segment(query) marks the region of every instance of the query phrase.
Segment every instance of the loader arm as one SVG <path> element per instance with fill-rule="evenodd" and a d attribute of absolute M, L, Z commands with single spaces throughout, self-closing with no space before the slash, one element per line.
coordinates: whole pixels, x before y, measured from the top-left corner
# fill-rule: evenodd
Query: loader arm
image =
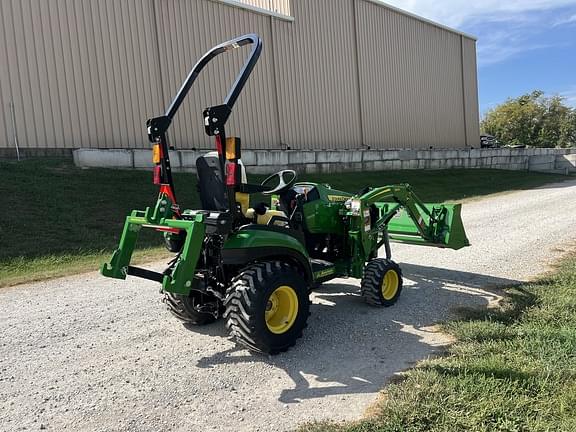
<path fill-rule="evenodd" d="M 400 184 L 376 188 L 357 198 L 351 199 L 349 214 L 363 217 L 363 224 L 362 228 L 364 243 L 373 241 L 377 237 L 376 248 L 381 247 L 386 241 L 388 236 L 393 241 L 418 245 L 423 245 L 454 249 L 456 250 L 469 245 L 461 219 L 461 204 L 424 203 L 412 190 L 408 184 Z M 371 209 L 375 208 L 378 210 L 376 219 Z"/>
<path fill-rule="evenodd" d="M 374 231 L 381 231 L 386 228 L 392 218 L 398 214 L 403 208 L 414 223 L 414 227 L 419 235 L 430 242 L 434 242 L 434 225 L 437 221 L 434 215 L 418 197 L 413 192 L 409 185 L 403 184 L 377 188 L 369 192 L 360 198 L 367 206 L 376 205 L 380 211 L 380 217 L 373 225 L 375 226 Z"/>

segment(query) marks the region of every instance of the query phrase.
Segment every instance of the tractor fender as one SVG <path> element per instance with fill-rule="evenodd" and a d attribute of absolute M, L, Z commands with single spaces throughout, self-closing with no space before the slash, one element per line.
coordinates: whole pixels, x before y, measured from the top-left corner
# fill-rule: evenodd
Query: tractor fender
<path fill-rule="evenodd" d="M 299 265 L 304 272 L 304 276 L 308 282 L 313 283 L 313 275 L 307 252 L 303 244 L 299 239 L 299 236 L 284 228 L 270 227 L 254 225 L 241 228 L 238 232 L 228 237 L 222 249 L 222 260 L 225 265 L 241 265 L 250 263 L 255 261 L 270 260 L 287 260 Z"/>

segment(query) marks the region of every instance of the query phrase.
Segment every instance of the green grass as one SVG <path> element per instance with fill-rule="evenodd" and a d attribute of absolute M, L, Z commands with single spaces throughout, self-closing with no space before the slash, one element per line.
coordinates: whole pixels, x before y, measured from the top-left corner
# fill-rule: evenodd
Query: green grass
<path fill-rule="evenodd" d="M 507 290 L 508 298 L 499 310 L 470 311 L 461 319 L 445 325 L 446 330 L 457 338 L 458 342 L 451 347 L 447 356 L 426 361 L 406 373 L 404 380 L 390 385 L 373 410 L 374 416 L 362 421 L 345 425 L 325 424 L 307 425 L 300 432 L 357 432 L 428 431 L 432 432 L 469 431 L 576 431 L 576 255 L 563 262 L 555 274 L 534 283 Z"/>
<path fill-rule="evenodd" d="M 92 169 L 86 170 L 75 168 L 70 161 L 39 159 L 20 162 L 0 162 L 2 209 L 0 229 L 0 287 L 30 281 L 93 270 L 116 248 L 123 225 L 125 216 L 133 209 L 143 209 L 154 204 L 158 188 L 152 184 L 152 173 L 147 171 Z M 334 187 L 354 192 L 368 185 L 380 185 L 404 182 L 410 183 L 424 200 L 433 201 L 456 200 L 498 192 L 536 187 L 554 181 L 565 180 L 563 176 L 487 170 L 450 170 L 446 171 L 406 171 L 354 173 L 306 176 L 306 180 L 329 183 Z M 175 174 L 175 181 L 179 200 L 187 208 L 197 208 L 196 177 L 192 174 Z M 154 232 L 144 232 L 139 242 L 141 249 L 134 257 L 139 261 L 162 258 L 161 237 Z M 253 180 L 262 180 L 263 176 L 255 176 Z"/>

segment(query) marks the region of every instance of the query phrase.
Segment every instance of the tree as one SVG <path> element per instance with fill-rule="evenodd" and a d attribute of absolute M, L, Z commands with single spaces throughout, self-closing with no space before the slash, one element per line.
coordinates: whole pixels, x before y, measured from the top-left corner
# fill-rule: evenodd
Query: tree
<path fill-rule="evenodd" d="M 480 128 L 486 133 L 495 136 L 503 145 L 528 145 L 538 147 L 576 147 L 576 110 L 567 106 L 561 96 L 546 97 L 543 91 L 537 90 L 531 93 L 523 95 L 517 98 L 511 98 L 502 104 L 487 112 Z"/>

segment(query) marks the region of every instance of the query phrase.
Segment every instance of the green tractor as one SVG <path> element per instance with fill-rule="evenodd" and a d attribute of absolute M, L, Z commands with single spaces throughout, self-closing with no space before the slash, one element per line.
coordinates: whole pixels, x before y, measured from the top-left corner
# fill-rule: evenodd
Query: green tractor
<path fill-rule="evenodd" d="M 129 275 L 161 282 L 164 301 L 171 312 L 185 323 L 199 325 L 208 324 L 222 317 L 231 335 L 237 342 L 253 351 L 272 354 L 285 351 L 301 336 L 309 315 L 310 292 L 324 282 L 341 277 L 361 278 L 361 294 L 370 306 L 392 306 L 399 298 L 402 288 L 402 272 L 391 256 L 390 241 L 455 249 L 468 245 L 460 214 L 460 205 L 426 204 L 420 201 L 407 184 L 370 188 L 356 194 L 332 189 L 329 185 L 297 181 L 296 171 L 285 170 L 272 175 L 259 185 L 248 184 L 241 158 L 241 147 L 239 138 L 226 137 L 225 126 L 234 105 L 261 53 L 262 43 L 258 35 L 243 36 L 214 47 L 195 65 L 164 116 L 147 120 L 148 135 L 153 145 L 154 179 L 160 190 L 156 205 L 141 211 L 135 210 L 127 217 L 119 247 L 100 271 L 105 276 L 123 280 Z M 167 131 L 174 116 L 201 70 L 217 55 L 251 44 L 251 52 L 224 103 L 204 110 L 204 125 L 208 136 L 215 136 L 217 150 L 197 159 L 198 186 L 202 210 L 183 210 L 177 202 L 170 164 Z M 177 255 L 162 273 L 129 265 L 139 232 L 143 227 L 163 233 L 168 249 Z M 267 201 L 250 207 L 250 202 L 261 196 Z M 385 247 L 385 258 L 378 258 L 378 249 Z"/>

